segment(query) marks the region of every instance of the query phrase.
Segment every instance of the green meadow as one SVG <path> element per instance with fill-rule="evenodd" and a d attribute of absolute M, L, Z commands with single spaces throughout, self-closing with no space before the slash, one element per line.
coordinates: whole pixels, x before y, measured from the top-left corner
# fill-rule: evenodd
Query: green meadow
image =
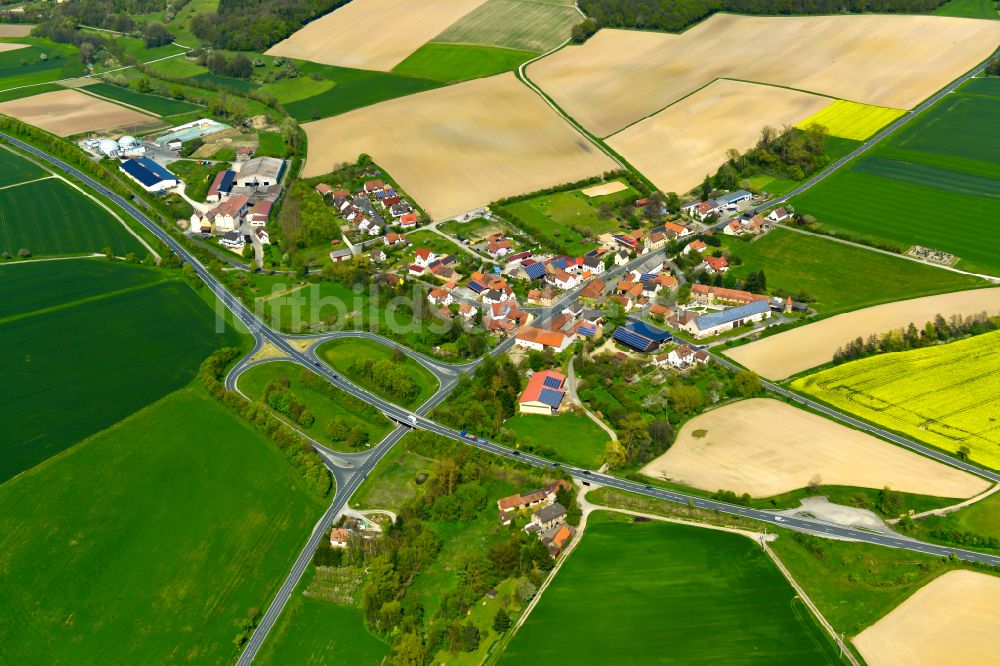
<path fill-rule="evenodd" d="M 609 440 L 608 434 L 584 414 L 563 413 L 555 416 L 528 414 L 517 414 L 504 423 L 504 428 L 511 430 L 515 433 L 519 446 L 526 446 L 540 455 L 565 463 L 596 470 L 603 464 L 606 446 Z"/>
<path fill-rule="evenodd" d="M 83 67 L 78 56 L 78 49 L 72 45 L 56 43 L 45 39 L 30 37 L 6 38 L 1 41 L 29 45 L 25 48 L 0 53 L 0 91 L 16 87 L 50 82 L 62 79 L 77 77 L 83 75 Z"/>
<path fill-rule="evenodd" d="M 841 243 L 823 237 L 797 233 L 779 227 L 752 242 L 725 239 L 731 253 L 742 260 L 742 264 L 731 269 L 733 275 L 741 279 L 751 272 L 764 270 L 769 291 L 783 290 L 796 295 L 804 291 L 816 300 L 808 304 L 822 314 L 832 314 L 904 299 L 971 288 L 984 284 L 983 280 Z"/>
<path fill-rule="evenodd" d="M 203 108 L 192 103 L 156 95 L 142 93 L 123 87 L 103 82 L 85 86 L 83 90 L 111 99 L 131 105 L 161 116 L 170 116 L 194 111 Z"/>
<path fill-rule="evenodd" d="M 0 482 L 24 471 L 190 382 L 203 359 L 220 346 L 239 344 L 240 339 L 231 326 L 222 334 L 215 334 L 215 313 L 195 291 L 171 272 L 143 267 L 101 263 L 101 269 L 85 265 L 106 260 L 72 260 L 0 267 L 0 284 L 10 284 L 0 328 L 0 342 L 6 361 L 0 370 L 0 412 L 6 414 L 0 472 Z"/>
<path fill-rule="evenodd" d="M 336 370 L 367 390 L 391 400 L 389 395 L 366 378 L 352 372 L 351 366 L 357 360 L 393 361 L 395 365 L 402 367 L 418 389 L 414 397 L 401 405 L 410 408 L 418 406 L 431 397 L 439 387 L 438 381 L 431 372 L 411 358 L 396 352 L 390 347 L 371 340 L 360 338 L 342 338 L 332 340 L 322 345 L 317 351 L 317 355 Z"/>
<path fill-rule="evenodd" d="M 0 147 L 0 188 L 44 177 L 49 174 L 34 163 Z"/>
<path fill-rule="evenodd" d="M 218 664 L 234 662 L 238 652 L 233 641 L 256 609 L 262 610 L 288 572 L 292 560 L 324 509 L 310 494 L 303 481 L 272 443 L 195 385 L 173 393 L 27 473 L 0 486 L 0 551 L 4 552 L 0 596 L 0 662 L 14 664 Z M 90 410 L 112 411 L 126 397 L 109 386 L 92 382 L 82 393 L 46 397 L 62 403 L 63 410 L 81 402 Z M 181 333 L 167 331 L 190 345 L 198 329 L 191 327 Z M 142 374 L 155 384 L 158 366 Z"/>
<path fill-rule="evenodd" d="M 877 242 L 890 243 L 904 250 L 913 245 L 924 245 L 959 256 L 958 268 L 979 272 L 1000 273 L 1000 255 L 994 249 L 1000 245 L 1000 225 L 995 224 L 1000 214 L 1000 169 L 995 158 L 1000 150 L 1000 135 L 995 120 L 1000 112 L 1000 82 L 981 78 L 970 81 L 900 129 L 873 150 L 793 200 L 798 212 L 815 216 L 824 227 Z"/>
<path fill-rule="evenodd" d="M 633 523 L 627 515 L 592 512 L 581 542 L 571 554 L 501 658 L 500 663 L 545 663 L 600 664 L 617 663 L 740 664 L 841 664 L 837 649 L 757 543 L 747 538 L 710 529 L 660 522 Z"/>
<path fill-rule="evenodd" d="M 455 82 L 490 76 L 516 69 L 523 63 L 537 56 L 536 52 L 494 47 L 460 44 L 427 43 L 418 49 L 393 69 L 395 73 L 450 82 Z"/>

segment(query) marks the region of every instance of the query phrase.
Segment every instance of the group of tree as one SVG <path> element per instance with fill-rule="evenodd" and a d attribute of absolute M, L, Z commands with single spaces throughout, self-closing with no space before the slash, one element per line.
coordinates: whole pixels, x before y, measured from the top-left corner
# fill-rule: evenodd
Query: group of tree
<path fill-rule="evenodd" d="M 793 180 L 800 180 L 827 165 L 826 144 L 829 134 L 826 127 L 814 123 L 801 130 L 787 126 L 780 131 L 770 126 L 763 127 L 758 141 L 754 147 L 742 154 L 736 149 L 727 150 L 727 158 L 711 179 L 711 185 L 716 189 L 732 190 L 738 189 L 742 180 L 760 174 L 765 174 Z M 707 178 L 701 189 L 706 188 Z"/>
<path fill-rule="evenodd" d="M 349 367 L 349 374 L 355 377 L 363 379 L 397 402 L 408 403 L 418 396 L 420 388 L 411 377 L 406 365 L 402 364 L 398 356 L 402 356 L 402 352 L 398 352 L 397 359 L 380 359 L 360 358 L 353 361 Z"/>
<path fill-rule="evenodd" d="M 918 329 L 912 321 L 906 328 L 893 329 L 879 335 L 873 334 L 866 339 L 859 337 L 836 350 L 832 359 L 835 365 L 882 353 L 896 352 L 925 347 L 962 338 L 981 334 L 1000 329 L 1000 317 L 990 316 L 985 311 L 978 314 L 968 316 L 954 315 L 949 319 L 938 313 L 932 321 L 927 321 L 922 329 Z"/>
<path fill-rule="evenodd" d="M 265 387 L 264 400 L 271 408 L 280 413 L 287 415 L 292 421 L 305 428 L 311 427 L 315 422 L 315 416 L 295 394 L 292 390 L 290 379 L 282 373 Z"/>
<path fill-rule="evenodd" d="M 245 55 L 240 52 L 229 58 L 221 51 L 211 51 L 201 50 L 196 57 L 197 64 L 205 67 L 212 73 L 216 75 L 242 79 L 250 79 L 253 74 L 253 62 Z"/>
<path fill-rule="evenodd" d="M 1000 76 L 1000 58 L 996 58 L 990 62 L 987 66 L 985 73 L 988 76 Z"/>
<path fill-rule="evenodd" d="M 205 12 L 195 16 L 191 23 L 191 28 L 195 35 L 217 48 L 235 51 L 263 51 L 275 43 L 287 37 L 313 18 L 326 14 L 346 3 L 350 0 L 220 0 L 216 11 Z"/>
<path fill-rule="evenodd" d="M 433 418 L 454 428 L 467 430 L 488 438 L 499 435 L 505 421 L 515 414 L 518 399 L 521 389 L 521 373 L 506 355 L 498 356 L 485 356 L 472 377 L 464 375 L 448 400 L 433 411 Z"/>
<path fill-rule="evenodd" d="M 573 38 L 582 37 L 600 27 L 615 27 L 670 31 L 680 31 L 716 12 L 722 11 L 744 14 L 769 15 L 805 15 L 872 12 L 877 13 L 924 13 L 944 4 L 944 0 L 820 0 L 580 0 L 579 7 L 593 22 L 594 28 L 583 26 L 573 32 Z"/>

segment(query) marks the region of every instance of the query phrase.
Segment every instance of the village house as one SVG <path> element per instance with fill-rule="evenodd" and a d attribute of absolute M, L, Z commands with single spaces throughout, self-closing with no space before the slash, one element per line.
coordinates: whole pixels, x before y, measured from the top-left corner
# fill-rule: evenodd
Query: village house
<path fill-rule="evenodd" d="M 351 530 L 344 528 L 332 528 L 330 535 L 330 545 L 335 548 L 345 548 L 349 545 L 352 532 Z"/>
<path fill-rule="evenodd" d="M 685 246 L 683 250 L 683 254 L 687 254 L 691 252 L 695 252 L 704 253 L 707 248 L 706 243 L 701 240 L 695 240 Z"/>
<path fill-rule="evenodd" d="M 437 259 L 437 255 L 429 248 L 419 248 L 415 250 L 415 256 L 414 263 L 419 266 L 426 268 Z"/>
<path fill-rule="evenodd" d="M 791 217 L 791 213 L 783 206 L 775 209 L 768 214 L 767 218 L 773 222 L 781 222 Z"/>
<path fill-rule="evenodd" d="M 263 227 L 259 227 L 255 229 L 254 233 L 261 245 L 265 245 L 269 244 L 269 234 Z"/>
<path fill-rule="evenodd" d="M 542 488 L 531 492 L 512 495 L 498 500 L 497 504 L 499 512 L 509 514 L 515 511 L 520 511 L 544 504 L 550 504 L 555 502 L 558 489 L 571 489 L 570 483 L 560 480 L 549 484 Z"/>
<path fill-rule="evenodd" d="M 691 298 L 696 302 L 710 304 L 719 302 L 727 304 L 741 304 L 748 303 L 760 300 L 767 300 L 767 296 L 741 290 L 724 288 L 701 284 L 693 284 L 691 287 Z"/>
<path fill-rule="evenodd" d="M 449 306 L 453 301 L 452 294 L 448 290 L 441 288 L 435 288 L 428 294 L 428 300 L 431 304 L 441 306 Z"/>
<path fill-rule="evenodd" d="M 405 229 L 411 228 L 415 228 L 417 225 L 417 216 L 414 212 L 409 212 L 402 215 L 398 218 L 398 222 L 401 227 Z"/>
<path fill-rule="evenodd" d="M 541 537 L 542 543 L 546 545 L 551 557 L 555 559 L 563 552 L 575 533 L 574 529 L 569 525 L 564 523 L 559 525 Z"/>
<path fill-rule="evenodd" d="M 351 249 L 347 248 L 342 248 L 340 249 L 335 249 L 329 253 L 330 258 L 333 263 L 340 263 L 349 260 L 353 257 L 353 253 Z"/>
<path fill-rule="evenodd" d="M 728 270 L 729 266 L 728 260 L 724 257 L 706 256 L 701 265 L 704 269 L 704 270 L 710 274 L 722 273 Z"/>
<path fill-rule="evenodd" d="M 515 345 L 519 347 L 540 351 L 551 349 L 557 353 L 565 350 L 572 341 L 572 338 L 557 331 L 550 331 L 533 327 L 524 327 L 518 333 L 515 340 Z"/>
<path fill-rule="evenodd" d="M 614 262 L 616 266 L 622 266 L 626 265 L 629 261 L 630 255 L 628 251 L 622 249 L 617 252 L 614 256 L 615 256 Z"/>
<path fill-rule="evenodd" d="M 561 269 L 555 272 L 551 277 L 551 282 L 558 288 L 564 290 L 568 290 L 576 287 L 579 283 L 579 277 Z"/>
<path fill-rule="evenodd" d="M 387 257 L 386 253 L 381 249 L 376 249 L 371 252 L 369 256 L 371 261 L 375 263 L 382 263 L 386 261 Z"/>
<path fill-rule="evenodd" d="M 223 246 L 227 248 L 238 252 L 242 251 L 246 244 L 243 235 L 234 231 L 230 231 L 219 236 L 219 243 Z"/>
<path fill-rule="evenodd" d="M 239 228 L 247 209 L 249 201 L 247 197 L 241 196 L 233 196 L 219 204 L 205 215 L 214 225 L 216 232 L 228 232 L 233 231 Z"/>
<path fill-rule="evenodd" d="M 402 245 L 408 245 L 409 243 L 404 235 L 390 232 L 383 237 L 384 244 L 387 246 Z"/>
<path fill-rule="evenodd" d="M 560 373 L 553 370 L 532 373 L 526 387 L 519 398 L 519 412 L 526 414 L 552 415 L 557 413 L 565 396 L 565 385 L 566 377 Z"/>
<path fill-rule="evenodd" d="M 552 528 L 565 522 L 566 518 L 566 508 L 557 502 L 542 507 L 535 512 L 532 519 L 531 524 L 537 525 L 538 529 L 544 531 Z"/>
<path fill-rule="evenodd" d="M 682 213 L 684 213 L 699 220 L 703 221 L 711 215 L 716 214 L 720 211 L 720 204 L 712 199 L 704 201 L 697 201 L 684 204 L 681 208 Z"/>
<path fill-rule="evenodd" d="M 679 369 L 683 369 L 696 363 L 704 364 L 708 361 L 709 357 L 708 353 L 704 351 L 696 351 L 688 345 L 681 345 L 667 354 L 667 359 L 672 366 Z"/>
<path fill-rule="evenodd" d="M 487 254 L 496 259 L 497 258 L 503 257 L 513 252 L 513 247 L 511 241 L 507 239 L 500 240 L 496 240 L 489 243 L 486 249 Z"/>
<path fill-rule="evenodd" d="M 271 211 L 272 205 L 271 201 L 266 200 L 257 202 L 247 213 L 245 217 L 246 221 L 253 227 L 265 227 Z"/>
<path fill-rule="evenodd" d="M 329 184 L 325 183 L 320 183 L 316 185 L 315 190 L 320 196 L 324 197 L 328 196 L 332 194 L 334 190 Z"/>
<path fill-rule="evenodd" d="M 579 297 L 582 299 L 589 299 L 593 300 L 598 299 L 602 296 L 606 286 L 605 282 L 600 279 L 595 277 L 580 291 Z"/>
<path fill-rule="evenodd" d="M 376 192 L 383 190 L 384 184 L 381 179 L 373 179 L 365 182 L 363 186 L 365 194 L 373 194 Z"/>
<path fill-rule="evenodd" d="M 459 308 L 458 314 L 463 318 L 467 320 L 470 320 L 474 318 L 477 312 L 476 308 L 470 304 L 466 303 L 462 303 Z"/>

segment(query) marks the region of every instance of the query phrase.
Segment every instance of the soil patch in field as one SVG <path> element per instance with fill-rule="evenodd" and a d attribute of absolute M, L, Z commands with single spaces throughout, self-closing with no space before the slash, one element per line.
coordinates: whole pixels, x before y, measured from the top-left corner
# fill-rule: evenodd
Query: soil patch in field
<path fill-rule="evenodd" d="M 628 189 L 628 186 L 620 181 L 613 181 L 611 182 L 602 184 L 586 188 L 581 190 L 581 193 L 589 197 L 597 197 L 616 193 Z"/>
<path fill-rule="evenodd" d="M 839 315 L 781 333 L 726 351 L 727 356 L 762 376 L 772 380 L 779 380 L 831 361 L 836 350 L 858 337 L 865 339 L 872 334 L 879 334 L 914 323 L 919 329 L 939 313 L 947 319 L 956 314 L 967 316 L 985 311 L 994 315 L 1000 312 L 1000 287 L 956 292 L 901 301 L 871 307 Z"/>
<path fill-rule="evenodd" d="M 729 80 L 719 80 L 658 113 L 610 137 L 606 142 L 663 191 L 684 192 L 700 183 L 706 173 L 714 173 L 726 157 L 726 151 L 734 147 L 742 152 L 753 146 L 759 137 L 762 126 L 783 127 L 809 117 L 830 104 L 830 98 L 788 89 Z"/>
<path fill-rule="evenodd" d="M 268 55 L 285 56 L 338 66 L 389 71 L 417 49 L 469 12 L 481 5 L 486 0 L 354 0 L 342 7 L 310 23 L 267 51 Z"/>
<path fill-rule="evenodd" d="M 21 49 L 28 47 L 26 44 L 8 43 L 0 43 L 0 53 L 18 50 Z"/>
<path fill-rule="evenodd" d="M 61 136 L 68 136 L 98 130 L 132 127 L 160 123 L 157 118 L 84 94 L 76 90 L 61 90 L 7 102 L 0 103 L 0 112 Z"/>
<path fill-rule="evenodd" d="M 1000 647 L 1000 578 L 972 571 L 952 571 L 941 576 L 919 590 L 887 615 L 852 640 L 869 666 L 936 666 L 942 664 L 984 664 L 994 662 Z"/>
<path fill-rule="evenodd" d="M 626 30 L 602 30 L 582 46 L 570 46 L 528 67 L 527 74 L 565 110 L 588 129 L 603 138 L 653 114 L 716 79 L 729 78 L 778 85 L 879 106 L 909 109 L 990 55 L 1000 39 L 1000 22 L 930 16 L 872 15 L 794 17 L 755 17 L 717 14 L 680 35 Z"/>
<path fill-rule="evenodd" d="M 984 491 L 989 485 L 985 480 L 933 461 L 868 435 L 773 399 L 753 399 L 734 403 L 705 413 L 685 423 L 671 449 L 641 469 L 644 475 L 711 491 L 723 489 L 758 497 L 769 497 L 815 484 L 849 486 L 880 489 L 887 486 L 897 491 L 941 497 L 966 498 Z M 702 437 L 693 436 L 699 430 L 706 431 Z"/>
<path fill-rule="evenodd" d="M 579 180 L 616 168 L 616 163 L 577 133 L 511 73 L 428 91 L 303 125 L 311 147 L 302 176 L 311 177 L 330 172 L 335 164 L 355 161 L 361 153 L 371 154 L 432 217 L 439 219 L 468 211 L 503 197 L 530 192 L 558 184 Z"/>
<path fill-rule="evenodd" d="M 0 38 L 17 37 L 22 37 L 29 36 L 32 29 L 36 26 L 25 24 L 0 24 Z"/>

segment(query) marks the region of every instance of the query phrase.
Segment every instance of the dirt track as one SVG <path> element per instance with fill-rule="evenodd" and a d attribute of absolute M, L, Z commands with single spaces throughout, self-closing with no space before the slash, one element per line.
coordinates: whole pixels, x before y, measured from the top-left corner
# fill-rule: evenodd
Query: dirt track
<path fill-rule="evenodd" d="M 754 145 L 764 124 L 778 128 L 807 118 L 832 103 L 830 98 L 776 87 L 726 80 L 719 80 L 660 112 L 610 137 L 607 143 L 663 191 L 685 192 L 700 183 L 705 175 L 714 173 L 725 160 L 726 151 L 733 147 L 743 152 Z"/>
<path fill-rule="evenodd" d="M 335 164 L 355 160 L 361 152 L 371 154 L 436 220 L 467 211 L 500 198 L 589 177 L 616 168 L 616 164 L 563 121 L 540 98 L 509 73 L 416 94 L 303 125 L 311 147 L 302 176 L 310 177 L 330 172 Z"/>
<path fill-rule="evenodd" d="M 69 89 L 45 93 L 31 97 L 0 103 L 0 112 L 54 133 L 60 136 L 68 136 L 96 130 L 119 128 L 140 124 L 158 124 L 158 119 L 139 112 Z"/>
<path fill-rule="evenodd" d="M 966 498 L 982 492 L 990 485 L 984 480 L 928 459 L 863 433 L 773 399 L 753 399 L 730 404 L 703 414 L 686 423 L 669 450 L 642 469 L 642 474 L 710 491 L 729 490 L 757 497 L 768 497 L 806 487 L 817 479 L 821 484 L 877 488 L 889 487 L 900 491 L 952 498 Z"/>
<path fill-rule="evenodd" d="M 796 17 L 753 17 L 717 14 L 680 35 L 604 29 L 583 45 L 568 47 L 528 67 L 527 74 L 567 112 L 595 134 L 605 137 L 657 112 L 719 77 L 730 78 L 788 87 L 880 106 L 909 109 L 990 55 L 1000 40 L 1000 22 L 932 16 L 872 15 Z"/>
<path fill-rule="evenodd" d="M 839 315 L 781 333 L 725 351 L 725 355 L 768 379 L 779 380 L 831 361 L 836 350 L 858 337 L 866 338 L 873 333 L 878 334 L 913 323 L 919 328 L 940 313 L 947 319 L 956 313 L 966 316 L 987 310 L 990 314 L 1000 313 L 1000 287 L 957 292 L 890 303 Z"/>
<path fill-rule="evenodd" d="M 925 666 L 995 664 L 1000 650 L 1000 578 L 972 571 L 951 571 L 933 580 L 873 625 L 862 632 L 852 641 L 870 666 Z"/>
<path fill-rule="evenodd" d="M 285 56 L 338 66 L 388 71 L 460 18 L 482 4 L 486 0 L 354 0 L 346 5 L 310 23 L 267 51 L 268 55 Z"/>

